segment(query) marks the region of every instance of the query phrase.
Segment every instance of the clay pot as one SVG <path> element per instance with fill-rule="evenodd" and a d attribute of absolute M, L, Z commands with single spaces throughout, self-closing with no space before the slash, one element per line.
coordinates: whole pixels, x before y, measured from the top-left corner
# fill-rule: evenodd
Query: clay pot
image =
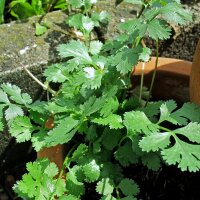
<path fill-rule="evenodd" d="M 60 172 L 62 170 L 62 166 L 64 162 L 66 149 L 64 145 L 55 145 L 57 146 L 42 149 L 42 150 L 37 153 L 37 158 L 47 158 L 52 162 L 54 162 L 57 166 Z"/>
<path fill-rule="evenodd" d="M 153 101 L 154 100 L 164 100 L 175 99 L 179 104 L 189 101 L 189 84 L 190 74 L 192 63 L 187 61 L 177 59 L 169 58 L 165 58 L 159 57 L 158 62 L 158 67 L 155 80 L 154 86 L 152 92 Z M 149 88 L 152 78 L 153 73 L 155 66 L 156 59 L 154 56 L 150 61 L 145 64 L 144 81 L 144 85 L 148 87 Z M 133 87 L 139 84 L 140 82 L 142 71 L 142 63 L 139 63 L 135 68 L 134 74 L 132 78 Z"/>
<path fill-rule="evenodd" d="M 200 38 L 199 41 L 197 45 L 193 60 L 191 72 L 190 77 L 190 98 L 191 102 L 193 102 L 199 105 L 200 105 Z"/>

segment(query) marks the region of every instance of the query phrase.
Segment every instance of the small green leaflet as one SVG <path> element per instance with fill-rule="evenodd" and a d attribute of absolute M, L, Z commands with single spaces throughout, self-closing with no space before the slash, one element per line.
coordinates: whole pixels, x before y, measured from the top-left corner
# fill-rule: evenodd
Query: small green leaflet
<path fill-rule="evenodd" d="M 69 25 L 71 27 L 73 27 L 77 29 L 81 29 L 82 25 L 82 16 L 84 16 L 80 13 L 73 15 L 68 17 L 66 21 Z"/>
<path fill-rule="evenodd" d="M 92 182 L 97 181 L 99 179 L 100 175 L 100 167 L 96 162 L 94 159 L 92 160 L 88 163 L 82 166 L 82 169 L 86 178 L 85 177 L 85 181 L 89 183 Z"/>
<path fill-rule="evenodd" d="M 139 143 L 139 145 L 142 149 L 144 151 L 148 151 L 146 152 L 153 151 L 158 151 L 160 149 L 166 148 L 170 143 L 170 141 L 171 133 L 167 132 L 161 132 L 163 133 L 156 132 L 158 133 L 153 133 L 150 135 L 142 138 L 142 139 Z"/>
<path fill-rule="evenodd" d="M 191 142 L 195 142 L 200 143 L 200 124 L 194 122 L 190 122 L 188 125 L 181 128 L 177 129 L 174 131 L 175 133 L 183 135 L 187 137 Z"/>
<path fill-rule="evenodd" d="M 100 13 L 96 12 L 92 12 L 92 13 L 91 17 L 95 24 L 95 26 L 100 26 L 100 23 L 99 22 L 103 23 L 107 23 L 107 22 L 109 18 L 109 14 L 105 11 L 101 11 Z"/>
<path fill-rule="evenodd" d="M 135 137 L 133 136 L 139 133 L 145 133 L 143 134 L 148 135 L 152 133 L 153 132 L 157 132 L 159 127 L 158 125 L 151 122 L 144 113 L 145 112 L 136 111 L 132 111 L 130 112 L 126 112 L 124 115 L 124 125 L 125 125 L 127 129 L 128 135 L 130 138 Z"/>
<path fill-rule="evenodd" d="M 198 122 L 199 124 L 200 120 L 200 107 L 198 105 L 191 103 L 185 103 L 182 107 L 171 114 L 171 118 L 172 117 L 177 121 L 178 121 L 179 124 L 186 125 L 188 124 L 188 120 L 190 120 L 192 122 Z"/>
<path fill-rule="evenodd" d="M 100 52 L 103 45 L 103 43 L 97 40 L 98 41 L 91 41 L 90 46 L 89 52 L 93 55 L 99 54 L 99 52 Z"/>
<path fill-rule="evenodd" d="M 109 125 L 110 129 L 119 129 L 123 128 L 122 121 L 122 119 L 120 115 L 115 114 L 111 114 L 106 117 L 104 118 L 96 118 L 93 120 L 92 121 L 92 122 L 97 123 L 103 125 Z"/>
<path fill-rule="evenodd" d="M 140 54 L 141 50 L 140 48 L 134 49 L 130 49 L 126 48 L 121 51 L 122 52 L 117 53 L 114 57 L 111 58 L 111 61 L 110 61 L 113 66 L 116 66 L 117 70 L 123 74 L 125 74 L 129 72 L 133 69 L 134 65 L 136 65 L 138 61 L 139 57 L 139 52 Z"/>
<path fill-rule="evenodd" d="M 171 116 L 171 112 L 175 107 L 176 109 L 176 104 L 174 104 L 174 108 L 173 106 L 172 110 L 168 109 L 167 103 L 170 104 L 168 103 L 170 102 L 166 102 L 166 104 L 162 104 L 160 107 L 160 118 L 158 122 L 159 124 L 163 122 L 163 121 L 167 121 L 172 123 L 173 124 L 177 125 L 179 123 L 172 117 Z"/>
<path fill-rule="evenodd" d="M 108 178 L 103 178 L 102 180 L 97 183 L 96 190 L 99 194 L 107 195 L 112 194 L 114 189 L 114 185 L 113 181 Z"/>
<path fill-rule="evenodd" d="M 147 48 L 149 47 L 144 47 L 142 50 L 142 51 L 139 57 L 139 60 L 141 60 L 145 62 L 149 61 L 151 53 L 151 49 Z"/>
<path fill-rule="evenodd" d="M 10 103 L 9 98 L 8 100 L 8 96 L 4 91 L 0 90 L 0 103 L 3 103 L 9 105 Z"/>
<path fill-rule="evenodd" d="M 115 97 L 111 98 L 107 98 L 106 102 L 102 108 L 100 112 L 101 116 L 106 117 L 110 114 L 115 112 L 115 110 L 116 112 L 119 106 L 119 103 L 117 98 Z"/>
<path fill-rule="evenodd" d="M 86 64 L 86 63 L 91 64 L 92 62 L 92 60 L 88 53 L 87 49 L 83 43 L 79 41 L 72 40 L 67 44 L 62 44 L 57 47 L 57 49 L 59 53 L 60 56 L 64 58 L 72 57 L 78 59 L 82 62 Z"/>
<path fill-rule="evenodd" d="M 115 130 L 111 130 L 107 128 L 106 128 L 103 133 L 102 138 L 102 143 L 104 147 L 108 150 L 112 150 L 117 146 L 119 141 L 121 137 L 121 134 L 119 133 L 122 133 Z"/>
<path fill-rule="evenodd" d="M 15 85 L 12 85 L 9 83 L 4 84 L 6 83 L 2 84 L 1 83 L 1 87 L 8 95 L 13 101 L 19 104 L 23 104 L 25 105 L 30 104 L 32 103 L 32 99 L 31 99 L 30 95 L 29 95 L 26 93 L 21 93 L 21 89 Z M 5 98 L 5 94 L 4 93 L 4 98 Z M 5 100 L 7 99 L 3 99 Z"/>
<path fill-rule="evenodd" d="M 125 196 L 137 195 L 138 194 L 140 190 L 139 191 L 139 186 L 131 179 L 125 178 L 124 180 L 123 178 L 119 185 L 118 187 L 119 187 L 122 192 Z"/>
<path fill-rule="evenodd" d="M 168 26 L 167 28 L 166 24 L 161 20 L 159 19 L 155 19 L 149 22 L 147 30 L 149 34 L 149 38 L 150 37 L 155 40 L 159 40 L 158 39 L 162 40 L 170 38 L 171 32 L 170 34 L 171 30 Z"/>
<path fill-rule="evenodd" d="M 12 121 L 10 126 L 9 131 L 13 137 L 15 137 L 17 142 L 23 142 L 27 141 L 31 139 L 31 135 L 32 133 L 35 129 L 31 123 L 29 118 L 24 116 L 20 116 L 18 117 L 17 117 Z"/>
<path fill-rule="evenodd" d="M 92 19 L 87 16 L 83 16 L 82 19 L 82 25 L 86 33 L 88 34 L 93 30 L 94 26 L 94 21 L 93 23 Z"/>
<path fill-rule="evenodd" d="M 23 116 L 24 114 L 24 113 L 21 107 L 18 106 L 14 104 L 13 104 L 9 105 L 9 106 L 5 111 L 5 117 L 7 121 L 11 120 L 17 117 L 18 116 Z"/>
<path fill-rule="evenodd" d="M 100 110 L 103 106 L 105 102 L 105 99 L 103 98 L 97 98 L 93 96 L 92 96 L 82 105 L 80 105 L 80 109 L 82 110 L 82 115 L 85 116 L 89 116 L 94 113 Z"/>
<path fill-rule="evenodd" d="M 58 144 L 61 144 L 69 142 L 75 134 L 77 130 L 76 129 L 75 127 L 77 126 L 79 121 L 74 119 L 70 117 L 66 117 L 66 118 L 60 121 L 58 125 L 47 133 L 49 135 L 45 137 L 45 142 L 47 147 L 54 146 Z"/>
<path fill-rule="evenodd" d="M 133 153 L 132 147 L 132 143 L 131 141 L 127 141 L 124 145 L 119 147 L 117 151 L 116 151 L 114 155 L 115 155 L 115 159 L 124 167 L 126 167 L 130 165 L 130 164 L 134 164 L 138 162 L 138 157 L 134 151 Z"/>
<path fill-rule="evenodd" d="M 189 170 L 190 172 L 194 172 L 199 171 L 200 167 L 200 145 L 195 145 L 184 142 L 177 138 L 176 140 L 176 144 L 170 148 L 166 149 L 165 149 L 162 151 L 161 152 L 162 155 L 164 160 L 170 165 L 178 163 L 178 167 L 183 171 L 185 171 Z"/>
<path fill-rule="evenodd" d="M 83 183 L 78 181 L 77 179 L 77 175 L 76 174 L 78 169 L 79 171 L 80 167 L 78 166 L 74 166 L 67 174 L 67 180 L 66 185 L 67 193 L 70 194 L 75 195 L 73 196 L 79 197 L 80 200 L 80 196 L 84 194 L 85 192 L 85 188 Z"/>
<path fill-rule="evenodd" d="M 55 83 L 60 83 L 65 82 L 68 78 L 67 67 L 63 66 L 63 64 L 55 64 L 51 66 L 49 66 L 46 70 L 45 68 L 44 75 L 49 82 L 51 81 Z"/>
<path fill-rule="evenodd" d="M 190 21 L 192 21 L 192 14 L 188 11 L 182 8 L 181 4 L 179 4 L 174 2 L 166 4 L 163 8 L 160 9 L 160 13 L 165 20 L 172 23 L 183 25 Z"/>
<path fill-rule="evenodd" d="M 17 181 L 17 184 L 15 184 L 14 189 L 16 191 L 22 192 L 24 197 L 25 194 L 27 198 L 42 199 L 50 199 L 51 195 L 55 195 L 58 197 L 62 196 L 66 192 L 65 185 L 65 181 L 62 179 L 58 181 L 53 179 L 53 178 L 56 174 L 57 176 L 58 170 L 57 166 L 53 163 L 48 163 L 50 162 L 46 160 L 48 159 L 43 159 L 43 160 L 27 163 L 27 167 L 28 173 L 24 174 L 21 181 Z"/>
<path fill-rule="evenodd" d="M 85 72 L 85 78 L 84 82 L 82 86 L 84 88 L 92 89 L 96 89 L 100 87 L 101 86 L 102 76 L 103 78 L 103 73 L 101 71 L 97 70 L 92 67 L 86 67 L 82 70 Z"/>

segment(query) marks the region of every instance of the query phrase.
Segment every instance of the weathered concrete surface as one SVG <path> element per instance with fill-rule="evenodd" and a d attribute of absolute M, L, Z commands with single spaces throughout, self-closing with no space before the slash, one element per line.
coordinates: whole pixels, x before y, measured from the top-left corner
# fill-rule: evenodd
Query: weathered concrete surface
<path fill-rule="evenodd" d="M 52 22 L 52 26 L 44 35 L 37 37 L 35 35 L 35 23 L 38 19 L 38 17 L 33 17 L 26 21 L 22 22 L 12 22 L 8 24 L 4 24 L 0 26 L 0 83 L 5 82 L 9 82 L 18 86 L 25 92 L 27 92 L 31 95 L 34 100 L 40 93 L 41 95 L 42 88 L 30 78 L 20 65 L 23 64 L 28 65 L 30 71 L 35 75 L 41 80 L 42 78 L 42 68 L 47 65 L 59 61 L 56 50 L 56 46 L 60 43 L 64 43 L 69 40 L 69 35 L 67 31 L 67 27 L 64 21 L 66 20 L 67 16 L 64 12 L 54 12 L 47 15 L 44 19 Z M 7 133 L 0 133 L 0 156 L 11 138 Z M 25 55 L 20 55 L 20 51 L 26 48 L 30 48 Z"/>

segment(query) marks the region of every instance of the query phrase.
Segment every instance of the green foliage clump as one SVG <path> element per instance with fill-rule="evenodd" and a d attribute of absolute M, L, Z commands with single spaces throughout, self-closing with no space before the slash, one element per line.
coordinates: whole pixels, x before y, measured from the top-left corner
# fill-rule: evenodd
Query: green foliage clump
<path fill-rule="evenodd" d="M 146 62 L 150 59 L 151 51 L 148 47 L 142 46 L 142 40 L 146 35 L 157 41 L 169 38 L 171 33 L 168 23 L 185 24 L 192 16 L 182 8 L 179 1 L 171 0 L 155 0 L 147 1 L 139 0 L 135 1 L 125 0 L 127 2 L 141 5 L 141 11 L 138 17 L 123 23 L 120 26 L 122 33 L 112 41 L 103 42 L 98 40 L 90 40 L 93 29 L 106 21 L 108 15 L 103 11 L 98 13 L 89 11 L 96 1 L 88 0 L 68 1 L 73 9 L 80 9 L 81 12 L 70 16 L 67 22 L 72 29 L 82 35 L 81 39 L 74 39 L 65 44 L 60 44 L 57 48 L 59 55 L 67 61 L 49 66 L 44 72 L 46 79 L 45 84 L 41 84 L 50 96 L 49 100 L 32 102 L 29 95 L 24 93 L 16 86 L 2 83 L 0 91 L 0 131 L 4 129 L 3 122 L 7 122 L 10 134 L 16 138 L 17 142 L 31 141 L 35 150 L 39 151 L 43 148 L 61 144 L 70 143 L 70 149 L 63 164 L 63 168 L 56 179 L 58 170 L 54 163 L 50 163 L 46 160 L 40 160 L 27 164 L 28 173 L 23 176 L 21 181 L 18 181 L 14 188 L 22 198 L 49 199 L 66 199 L 73 200 L 80 199 L 85 193 L 88 185 L 94 184 L 96 192 L 100 195 L 102 200 L 120 199 L 127 200 L 135 200 L 137 195 L 140 191 L 139 186 L 130 177 L 126 177 L 124 171 L 127 167 L 142 164 L 153 170 L 158 170 L 162 164 L 176 165 L 183 171 L 197 172 L 200 168 L 200 108 L 192 103 L 186 103 L 179 109 L 174 100 L 154 102 L 149 102 L 149 92 L 141 86 L 139 90 L 135 88 L 130 94 L 131 83 L 130 78 L 133 67 L 139 62 Z M 59 88 L 56 92 L 50 87 L 51 83 L 59 84 Z M 64 170 L 68 171 L 66 180 L 62 180 Z M 53 126 L 47 124 L 51 118 Z M 166 124 L 173 125 L 168 127 Z"/>

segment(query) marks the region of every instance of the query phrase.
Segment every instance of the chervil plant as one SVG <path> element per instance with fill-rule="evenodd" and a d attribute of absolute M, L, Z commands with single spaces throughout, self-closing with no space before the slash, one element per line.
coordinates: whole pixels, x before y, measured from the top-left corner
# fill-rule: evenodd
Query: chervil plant
<path fill-rule="evenodd" d="M 141 10 L 137 18 L 125 22 L 120 25 L 121 33 L 114 40 L 103 43 L 98 40 L 93 40 L 91 34 L 94 28 L 106 20 L 107 13 L 103 12 L 97 13 L 89 13 L 90 9 L 96 1 L 88 0 L 73 1 L 73 7 L 84 11 L 70 17 L 67 22 L 73 29 L 81 35 L 81 39 L 73 40 L 66 44 L 62 44 L 57 47 L 60 56 L 68 61 L 49 66 L 43 73 L 46 78 L 45 84 L 40 82 L 34 77 L 37 82 L 46 90 L 50 97 L 47 101 L 39 101 L 33 102 L 28 94 L 23 93 L 17 86 L 7 83 L 1 85 L 0 96 L 0 130 L 3 131 L 3 123 L 7 124 L 10 134 L 19 142 L 31 141 L 36 151 L 59 144 L 69 144 L 69 149 L 62 169 L 59 173 L 57 166 L 45 159 L 27 163 L 27 174 L 23 175 L 22 180 L 17 182 L 14 188 L 18 195 L 26 199 L 50 200 L 54 199 L 77 200 L 83 196 L 87 187 L 93 184 L 102 200 L 120 199 L 125 200 L 134 200 L 140 191 L 139 187 L 135 181 L 125 176 L 125 169 L 141 163 L 152 170 L 158 170 L 162 164 L 175 165 L 183 171 L 197 172 L 200 168 L 200 108 L 194 104 L 186 103 L 179 109 L 174 100 L 154 102 L 150 101 L 148 92 L 143 89 L 142 81 L 138 88 L 133 89 L 130 79 L 134 67 L 139 62 L 146 62 L 150 59 L 151 50 L 142 43 L 145 36 L 156 40 L 158 53 L 158 41 L 169 38 L 171 33 L 169 23 L 183 24 L 192 19 L 191 14 L 182 8 L 179 0 L 124 0 L 127 2 L 141 5 Z M 59 84 L 59 89 L 55 91 L 50 87 L 54 83 Z M 47 127 L 46 122 L 53 119 L 54 127 Z M 67 173 L 67 177 L 63 178 L 64 169 Z M 29 74 L 31 73 L 24 67 Z M 174 126 L 165 126 L 169 124 Z M 155 72 L 152 83 L 155 77 Z"/>

